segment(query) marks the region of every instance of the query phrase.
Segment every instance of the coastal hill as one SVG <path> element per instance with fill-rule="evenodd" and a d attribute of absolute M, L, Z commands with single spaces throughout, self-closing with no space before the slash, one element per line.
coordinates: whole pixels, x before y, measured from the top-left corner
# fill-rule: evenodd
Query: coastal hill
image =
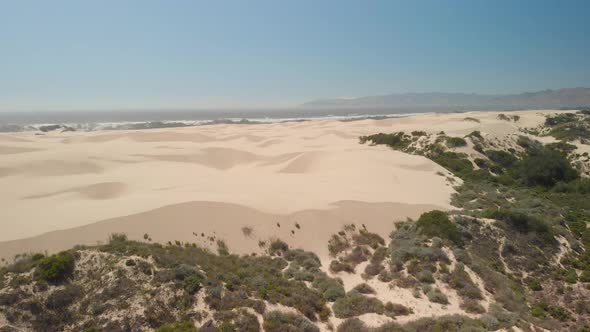
<path fill-rule="evenodd" d="M 518 109 L 533 108 L 538 109 L 561 108 L 573 108 L 590 105 L 590 88 L 577 87 L 554 90 L 547 90 L 517 94 L 496 94 L 492 95 L 457 93 L 441 93 L 437 92 L 427 93 L 414 93 L 392 94 L 351 98 L 319 99 L 304 103 L 301 107 L 318 108 L 355 108 L 362 107 L 381 108 L 385 107 L 402 108 L 422 108 L 445 109 L 452 108 L 477 109 Z"/>

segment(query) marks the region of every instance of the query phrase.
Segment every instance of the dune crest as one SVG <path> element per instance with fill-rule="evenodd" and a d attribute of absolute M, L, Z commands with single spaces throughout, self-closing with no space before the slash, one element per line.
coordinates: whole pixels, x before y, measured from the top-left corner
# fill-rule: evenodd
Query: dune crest
<path fill-rule="evenodd" d="M 216 243 L 209 238 L 224 239 L 232 252 L 243 254 L 262 253 L 263 249 L 259 247 L 259 241 L 266 241 L 277 238 L 283 239 L 292 246 L 312 250 L 328 260 L 328 254 L 326 244 L 333 233 L 344 225 L 352 223 L 364 223 L 368 229 L 385 237 L 395 226 L 395 222 L 403 220 L 407 217 L 418 217 L 422 212 L 441 207 L 424 204 L 372 203 L 353 201 L 336 202 L 328 209 L 310 209 L 282 215 L 264 212 L 236 204 L 205 201 L 196 201 L 170 205 L 144 212 L 114 218 L 78 227 L 55 231 L 25 239 L 0 242 L 0 257 L 8 259 L 19 253 L 26 252 L 58 251 L 67 249 L 79 244 L 93 245 L 105 241 L 111 233 L 126 233 L 131 239 L 141 240 L 146 233 L 156 242 L 164 242 L 177 240 L 185 242 L 194 242 L 204 247 L 216 249 Z M 244 226 L 252 229 L 252 236 L 248 236 L 243 233 Z"/>
<path fill-rule="evenodd" d="M 111 199 L 120 196 L 124 190 L 125 185 L 121 183 L 117 182 L 106 182 L 104 183 L 99 183 L 81 187 L 77 187 L 65 190 L 43 194 L 41 194 L 23 197 L 23 199 L 39 199 L 53 196 L 63 194 L 73 193 L 78 194 L 88 199 L 98 199 L 96 200 Z"/>

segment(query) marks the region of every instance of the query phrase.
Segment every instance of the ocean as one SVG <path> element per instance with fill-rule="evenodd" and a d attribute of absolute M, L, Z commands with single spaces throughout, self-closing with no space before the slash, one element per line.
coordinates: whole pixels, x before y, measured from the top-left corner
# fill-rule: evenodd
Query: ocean
<path fill-rule="evenodd" d="M 236 123 L 249 124 L 294 121 L 302 121 L 328 119 L 347 121 L 359 119 L 397 117 L 433 112 L 435 110 L 423 109 L 315 109 L 299 108 L 297 109 L 265 110 L 217 110 L 213 111 L 201 110 L 171 110 L 125 111 L 44 111 L 0 112 L 0 132 L 43 131 L 59 130 L 82 131 L 143 129 L 190 126 L 204 125 L 220 123 Z"/>

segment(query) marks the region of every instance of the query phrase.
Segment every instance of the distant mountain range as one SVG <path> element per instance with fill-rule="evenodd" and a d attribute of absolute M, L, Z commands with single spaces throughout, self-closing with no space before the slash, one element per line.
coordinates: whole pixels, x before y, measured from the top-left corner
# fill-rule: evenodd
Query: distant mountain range
<path fill-rule="evenodd" d="M 521 93 L 522 94 L 491 95 L 456 93 L 415 93 L 393 94 L 352 98 L 319 99 L 305 103 L 301 107 L 314 108 L 358 108 L 362 107 L 375 108 L 442 108 L 483 109 L 487 108 L 492 109 L 555 108 L 572 108 L 584 106 L 590 106 L 590 88 L 580 88 L 563 89 Z"/>

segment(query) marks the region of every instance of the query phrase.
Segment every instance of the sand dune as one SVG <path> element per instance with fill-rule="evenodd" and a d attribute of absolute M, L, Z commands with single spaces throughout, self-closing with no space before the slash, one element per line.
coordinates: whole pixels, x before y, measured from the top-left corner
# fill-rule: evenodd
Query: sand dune
<path fill-rule="evenodd" d="M 33 195 L 29 196 L 23 197 L 23 199 L 39 199 L 57 195 L 73 193 L 75 194 L 79 194 L 86 198 L 91 199 L 111 199 L 121 195 L 124 190 L 125 185 L 121 183 L 115 182 L 106 182 L 104 183 L 99 183 L 81 187 L 77 187 L 73 188 L 49 193 Z"/>
<path fill-rule="evenodd" d="M 283 168 L 278 172 L 285 173 L 304 173 L 308 172 L 316 159 L 320 155 L 326 152 L 318 151 L 309 152 L 303 153 L 299 155 L 286 165 L 287 166 Z"/>
<path fill-rule="evenodd" d="M 200 149 L 197 153 L 173 154 L 143 155 L 138 155 L 150 159 L 177 162 L 184 162 L 193 163 L 222 170 L 228 169 L 239 165 L 254 162 L 263 158 L 247 151 L 228 148 L 216 147 Z"/>
<path fill-rule="evenodd" d="M 40 149 L 22 147 L 6 146 L 0 146 L 0 154 L 15 154 L 22 153 L 31 152 L 39 150 Z"/>
<path fill-rule="evenodd" d="M 257 147 L 262 148 L 264 148 L 272 145 L 281 143 L 283 141 L 280 139 L 270 139 L 268 140 L 267 140 L 258 145 L 257 146 Z"/>
<path fill-rule="evenodd" d="M 85 136 L 76 136 L 67 138 L 63 140 L 63 143 L 97 143 L 114 141 L 115 140 L 126 139 L 138 142 L 206 142 L 214 140 L 213 138 L 196 133 L 190 133 L 149 130 L 150 131 L 137 131 L 113 134 L 95 133 Z"/>
<path fill-rule="evenodd" d="M 77 132 L 53 133 L 41 136 L 24 133 L 0 136 L 0 141 L 10 142 L 8 151 L 36 150 L 29 153 L 0 154 L 0 242 L 0 256 L 8 257 L 20 251 L 59 250 L 80 243 L 95 243 L 113 232 L 126 232 L 137 239 L 147 232 L 156 241 L 181 240 L 206 241 L 191 234 L 207 233 L 226 239 L 231 249 L 240 252 L 257 251 L 258 239 L 272 236 L 283 237 L 293 245 L 324 252 L 328 236 L 337 231 L 342 224 L 353 222 L 363 223 L 386 237 L 395 222 L 434 208 L 448 209 L 453 191 L 445 169 L 425 158 L 393 151 L 383 146 L 360 145 L 357 136 L 386 132 L 424 130 L 434 133 L 443 131 L 452 136 L 463 136 L 476 129 L 489 136 L 519 133 L 519 127 L 532 127 L 542 122 L 545 111 L 516 112 L 521 118 L 518 123 L 497 119 L 498 113 L 433 114 L 393 119 L 349 121 L 313 121 L 249 125 L 229 124 L 154 130 L 86 133 Z M 243 226 L 253 227 L 257 238 L 247 238 L 240 232 Z M 302 224 L 302 229 L 292 234 L 294 220 Z M 480 121 L 464 121 L 467 116 Z M 277 221 L 286 226 L 276 228 Z"/>
<path fill-rule="evenodd" d="M 20 175 L 33 176 L 65 176 L 77 174 L 95 173 L 99 173 L 103 170 L 100 166 L 94 163 L 85 161 L 72 161 L 50 160 L 45 160 L 41 161 L 37 161 L 25 163 L 9 168 L 3 168 L 3 171 L 0 171 L 0 177 L 4 176 L 20 174 Z"/>
<path fill-rule="evenodd" d="M 17 137 L 10 135 L 0 134 L 0 142 L 30 142 L 29 140 L 21 137 Z"/>

